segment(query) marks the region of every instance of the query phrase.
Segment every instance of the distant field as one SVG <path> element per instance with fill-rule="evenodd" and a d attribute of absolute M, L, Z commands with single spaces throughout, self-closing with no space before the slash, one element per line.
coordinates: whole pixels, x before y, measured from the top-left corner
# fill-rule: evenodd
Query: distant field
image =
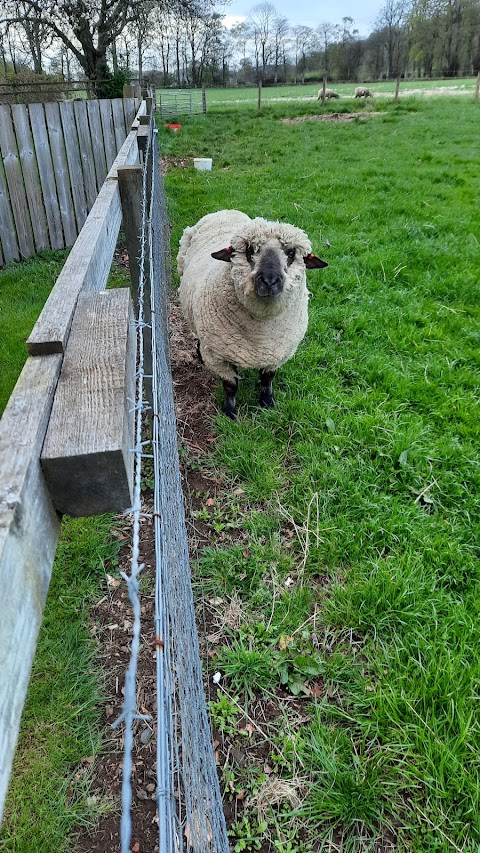
<path fill-rule="evenodd" d="M 419 81 L 401 80 L 400 95 L 404 97 L 411 94 L 420 95 L 474 95 L 476 82 L 476 77 L 450 80 L 423 80 Z M 228 107 L 257 104 L 258 91 L 256 87 L 249 88 L 207 88 L 207 108 Z M 279 101 L 285 101 L 310 100 L 316 98 L 322 84 L 310 83 L 305 85 L 291 86 L 264 87 L 262 91 L 262 104 Z M 389 81 L 370 84 L 368 86 L 374 94 L 386 97 L 393 96 L 395 91 L 395 81 Z M 353 98 L 356 84 L 352 83 L 328 84 L 343 98 Z M 157 92 L 174 94 L 175 89 L 157 89 Z"/>

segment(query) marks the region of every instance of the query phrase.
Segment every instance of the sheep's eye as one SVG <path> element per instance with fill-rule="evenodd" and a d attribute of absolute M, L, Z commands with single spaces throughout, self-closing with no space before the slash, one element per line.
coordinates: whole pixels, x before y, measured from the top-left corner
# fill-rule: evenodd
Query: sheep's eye
<path fill-rule="evenodd" d="M 290 264 L 294 261 L 296 253 L 295 249 L 291 249 L 287 251 L 287 259 L 289 264 Z"/>
<path fill-rule="evenodd" d="M 254 250 L 252 246 L 248 245 L 246 248 L 246 257 L 248 261 L 248 262 L 252 262 L 254 253 Z"/>

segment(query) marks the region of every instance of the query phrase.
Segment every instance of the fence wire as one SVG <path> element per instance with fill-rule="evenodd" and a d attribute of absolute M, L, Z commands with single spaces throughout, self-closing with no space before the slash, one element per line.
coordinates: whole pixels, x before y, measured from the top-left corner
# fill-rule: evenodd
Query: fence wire
<path fill-rule="evenodd" d="M 144 167 L 140 276 L 137 324 L 139 344 L 137 379 L 135 469 L 134 530 L 131 572 L 126 579 L 134 613 L 132 651 L 125 687 L 123 713 L 115 725 L 125 722 L 125 750 L 122 795 L 121 851 L 129 853 L 131 840 L 131 777 L 134 720 L 142 717 L 135 712 L 135 677 L 140 631 L 140 605 L 138 593 L 140 519 L 142 514 L 140 503 L 141 466 L 146 443 L 142 436 L 143 414 L 147 406 L 144 396 L 144 362 L 149 362 L 143 347 L 151 341 L 152 363 L 152 450 L 154 462 L 154 514 L 156 569 L 155 610 L 157 697 L 157 749 L 156 753 L 157 791 L 156 795 L 159 827 L 159 853 L 228 853 L 229 845 L 213 751 L 204 691 L 192 591 L 178 451 L 173 389 L 169 356 L 169 293 L 170 271 L 169 230 L 159 157 L 158 141 L 152 116 Z M 144 334 L 147 290 L 150 289 L 151 333 Z"/>

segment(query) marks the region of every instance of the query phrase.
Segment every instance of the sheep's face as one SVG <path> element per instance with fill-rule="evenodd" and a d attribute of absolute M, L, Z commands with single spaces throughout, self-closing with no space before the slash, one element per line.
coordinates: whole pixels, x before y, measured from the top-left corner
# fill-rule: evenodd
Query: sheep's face
<path fill-rule="evenodd" d="M 310 244 L 305 234 L 297 228 L 283 223 L 270 223 L 264 220 L 255 219 L 248 233 L 234 237 L 231 246 L 211 254 L 215 259 L 232 262 L 232 278 L 238 300 L 253 313 L 261 316 L 276 315 L 286 307 L 290 292 L 306 288 L 305 268 L 320 268 L 328 265 L 312 254 Z"/>

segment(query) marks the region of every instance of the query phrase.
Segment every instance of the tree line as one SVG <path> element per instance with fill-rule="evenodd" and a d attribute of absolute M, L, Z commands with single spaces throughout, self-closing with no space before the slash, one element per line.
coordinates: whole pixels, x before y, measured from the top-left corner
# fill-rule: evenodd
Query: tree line
<path fill-rule="evenodd" d="M 93 84 L 98 94 L 105 94 L 112 81 L 147 77 L 160 86 L 240 85 L 298 83 L 306 80 L 359 81 L 414 77 L 461 76 L 477 73 L 480 68 L 480 0 L 385 0 L 370 34 L 361 37 L 351 17 L 343 17 L 340 23 L 320 22 L 317 27 L 294 26 L 268 1 L 255 5 L 245 20 L 229 29 L 225 25 L 216 0 L 37 0 L 4 0 L 0 22 L 0 76 L 17 75 L 30 68 L 36 75 L 55 73 L 68 80 L 81 74 Z"/>

